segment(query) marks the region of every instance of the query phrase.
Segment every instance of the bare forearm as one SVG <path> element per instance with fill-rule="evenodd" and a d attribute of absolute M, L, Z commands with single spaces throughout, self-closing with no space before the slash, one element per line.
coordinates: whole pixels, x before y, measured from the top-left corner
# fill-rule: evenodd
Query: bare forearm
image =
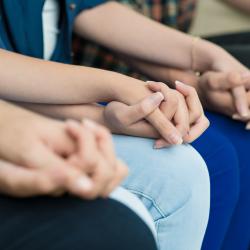
<path fill-rule="evenodd" d="M 82 119 L 87 118 L 95 121 L 99 123 L 99 124 L 106 125 L 104 119 L 103 115 L 104 107 L 100 105 L 96 104 L 74 105 L 58 105 L 44 104 L 22 103 L 15 103 L 15 104 L 38 113 L 58 119 L 73 119 L 81 121 Z"/>
<path fill-rule="evenodd" d="M 0 50 L 0 98 L 12 101 L 49 104 L 85 104 L 104 101 L 111 101 L 116 100 L 128 104 L 132 104 L 139 101 L 147 95 L 151 93 L 145 86 L 143 82 L 117 73 L 108 71 L 85 67 L 62 64 L 61 63 L 49 62 L 21 55 L 3 50 Z"/>
<path fill-rule="evenodd" d="M 191 53 L 193 42 L 193 38 L 190 36 L 153 21 L 117 3 L 111 3 L 105 4 L 91 10 L 83 12 L 77 17 L 75 25 L 75 30 L 81 35 L 95 41 L 120 53 L 150 62 L 183 69 L 191 69 L 192 62 Z M 196 49 L 197 56 L 196 60 L 200 71 L 202 71 L 209 68 L 214 54 L 207 51 L 211 46 L 211 50 L 217 47 L 205 41 L 200 41 Z"/>
<path fill-rule="evenodd" d="M 177 80 L 184 82 L 194 87 L 196 87 L 197 81 L 197 76 L 191 71 L 185 71 L 173 68 L 166 67 L 164 66 L 146 62 L 134 59 L 125 58 L 123 57 L 124 60 L 133 68 L 149 78 L 151 80 L 163 82 L 167 84 L 167 85 L 171 87 L 175 87 L 174 83 Z"/>
<path fill-rule="evenodd" d="M 0 50 L 0 97 L 7 100 L 16 101 L 43 103 L 68 104 L 90 103 L 95 102 L 113 100 L 115 87 L 119 89 L 119 74 L 97 69 L 45 61 L 2 50 Z"/>

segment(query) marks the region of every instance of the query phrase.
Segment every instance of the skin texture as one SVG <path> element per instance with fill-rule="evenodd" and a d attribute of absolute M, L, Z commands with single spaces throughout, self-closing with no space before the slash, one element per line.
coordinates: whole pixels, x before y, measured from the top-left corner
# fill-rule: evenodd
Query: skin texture
<path fill-rule="evenodd" d="M 247 71 L 243 66 L 223 50 L 217 46 L 205 41 L 201 40 L 196 44 L 195 53 L 191 56 L 193 48 L 193 38 L 185 34 L 152 21 L 117 3 L 110 2 L 79 14 L 75 21 L 75 31 L 82 36 L 97 42 L 129 57 L 148 63 L 154 63 L 165 67 L 170 66 L 185 70 L 190 70 L 193 64 L 197 70 L 204 72 L 212 70 L 220 72 L 229 72 L 232 68 L 241 73 Z M 1 59 L 0 64 L 0 96 L 10 101 L 31 103 L 63 105 L 76 105 L 89 104 L 103 101 L 108 102 L 116 101 L 130 106 L 138 103 L 151 95 L 154 91 L 148 87 L 146 83 L 117 73 L 85 67 L 73 66 L 40 60 L 0 50 Z M 162 105 L 147 116 L 142 116 L 169 145 L 182 143 L 186 132 L 190 126 L 188 118 L 176 124 L 176 115 L 173 122 L 165 115 L 168 111 L 166 105 Z M 248 116 L 249 112 L 245 88 L 243 84 L 231 89 L 237 111 L 244 117 Z M 177 114 L 188 108 L 183 98 L 186 100 L 185 95 L 178 90 L 175 97 L 178 103 Z M 96 112 L 94 116 L 101 121 L 103 115 L 98 108 L 85 106 L 84 110 L 89 114 L 90 108 Z M 15 75 L 10 69 L 15 68 Z M 196 112 L 200 112 L 199 106 Z M 205 126 L 201 130 L 197 135 L 201 133 Z M 134 26 L 129 25 L 132 21 Z M 101 29 L 99 23 L 102 23 Z M 112 39 L 108 39 L 112 35 Z"/>
<path fill-rule="evenodd" d="M 82 124 L 75 121 L 62 122 L 43 117 L 1 101 L 0 104 L 0 134 L 1 138 L 0 143 L 0 192 L 6 194 L 19 197 L 27 197 L 35 195 L 59 195 L 68 192 L 81 198 L 86 199 L 93 199 L 97 197 L 106 197 L 123 179 L 127 173 L 127 169 L 125 165 L 115 157 L 111 136 L 107 130 L 99 125 L 87 120 Z"/>

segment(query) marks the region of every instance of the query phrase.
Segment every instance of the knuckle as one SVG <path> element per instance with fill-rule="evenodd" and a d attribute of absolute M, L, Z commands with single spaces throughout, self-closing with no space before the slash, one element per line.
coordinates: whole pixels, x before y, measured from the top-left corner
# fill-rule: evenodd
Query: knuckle
<path fill-rule="evenodd" d="M 193 86 L 189 86 L 190 90 L 190 95 L 194 97 L 197 97 L 198 99 L 198 94 L 196 90 Z"/>
<path fill-rule="evenodd" d="M 190 116 L 190 122 L 193 123 L 197 121 L 202 116 L 202 112 L 198 110 L 192 110 Z"/>
<path fill-rule="evenodd" d="M 187 135 L 189 130 L 189 126 L 185 125 L 184 125 L 180 127 L 180 131 L 183 136 L 186 136 Z"/>

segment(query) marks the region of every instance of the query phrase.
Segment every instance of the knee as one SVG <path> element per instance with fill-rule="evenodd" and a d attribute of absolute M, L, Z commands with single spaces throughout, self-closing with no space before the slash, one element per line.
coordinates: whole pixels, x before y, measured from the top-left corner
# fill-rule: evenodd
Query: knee
<path fill-rule="evenodd" d="M 145 205 L 153 211 L 153 216 L 155 220 L 168 216 L 189 204 L 189 205 L 195 201 L 199 202 L 200 206 L 206 214 L 208 214 L 210 193 L 209 177 L 206 165 L 201 156 L 190 146 L 183 145 L 160 150 L 152 150 L 152 148 L 142 155 L 140 161 L 141 170 L 136 174 L 131 175 L 123 185 L 128 189 L 138 195 Z M 194 210 L 199 208 L 194 208 Z"/>
<path fill-rule="evenodd" d="M 119 187 L 111 193 L 110 198 L 111 198 L 125 205 L 131 209 L 134 212 L 143 220 L 152 232 L 155 238 L 156 238 L 156 231 L 153 219 L 144 205 L 135 195 L 125 189 L 121 187 Z"/>

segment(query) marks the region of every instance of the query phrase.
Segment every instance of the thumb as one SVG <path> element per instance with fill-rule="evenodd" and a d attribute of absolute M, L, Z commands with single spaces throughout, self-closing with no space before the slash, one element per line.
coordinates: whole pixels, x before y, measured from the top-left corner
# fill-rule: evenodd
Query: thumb
<path fill-rule="evenodd" d="M 211 90 L 219 90 L 223 91 L 230 90 L 233 88 L 244 85 L 244 80 L 242 76 L 239 72 L 207 72 L 201 77 L 202 81 L 206 83 L 208 87 L 210 87 Z"/>
<path fill-rule="evenodd" d="M 156 92 L 147 97 L 138 103 L 127 108 L 124 115 L 128 117 L 129 117 L 129 123 L 128 125 L 135 123 L 145 118 L 157 108 L 158 108 L 161 103 L 164 99 L 164 97 L 162 93 L 160 92 Z"/>

